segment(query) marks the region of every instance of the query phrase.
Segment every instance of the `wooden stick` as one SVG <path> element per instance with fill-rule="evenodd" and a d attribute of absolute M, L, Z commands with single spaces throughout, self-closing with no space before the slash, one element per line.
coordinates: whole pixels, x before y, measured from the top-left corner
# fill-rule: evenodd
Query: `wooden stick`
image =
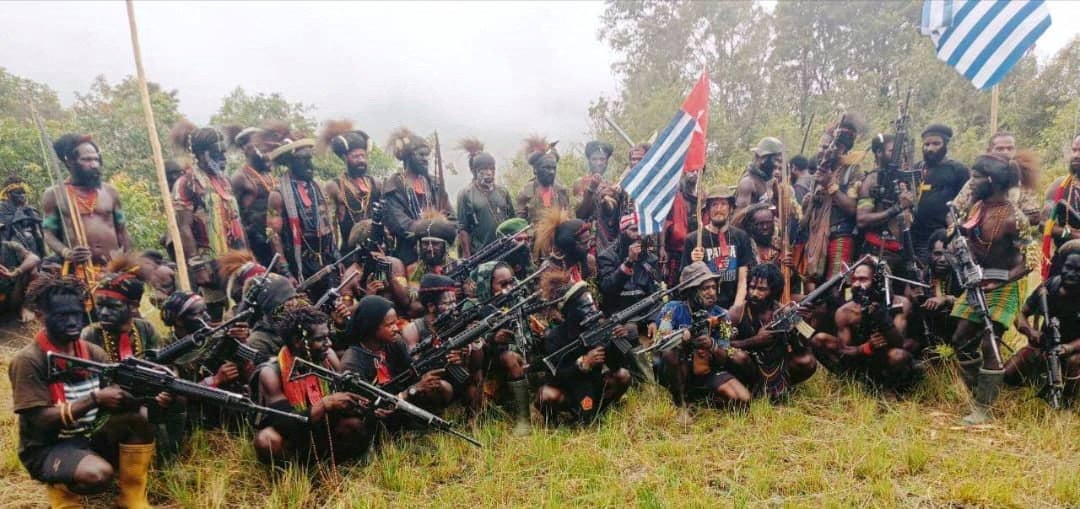
<path fill-rule="evenodd" d="M 999 89 L 998 85 L 992 86 L 991 95 L 991 116 L 990 120 L 991 128 L 991 136 L 998 131 L 998 119 L 999 97 Z"/>
<path fill-rule="evenodd" d="M 167 182 L 162 151 L 158 134 L 156 127 L 141 55 L 133 4 L 132 0 L 126 0 L 126 7 L 140 93 L 157 175 L 159 187 L 161 191 L 169 233 L 176 253 L 178 288 L 184 291 L 190 291 L 190 284 L 185 257 L 182 248 L 183 244 L 181 239 L 171 196 Z"/>
<path fill-rule="evenodd" d="M 702 217 L 702 209 L 705 202 L 700 195 L 701 183 L 704 178 L 704 172 L 705 168 L 703 167 L 699 172 L 697 181 L 695 183 L 695 196 L 697 199 L 697 209 L 694 213 L 698 216 L 699 227 L 697 231 L 696 242 L 696 247 L 704 249 L 702 244 L 703 232 L 706 222 Z"/>

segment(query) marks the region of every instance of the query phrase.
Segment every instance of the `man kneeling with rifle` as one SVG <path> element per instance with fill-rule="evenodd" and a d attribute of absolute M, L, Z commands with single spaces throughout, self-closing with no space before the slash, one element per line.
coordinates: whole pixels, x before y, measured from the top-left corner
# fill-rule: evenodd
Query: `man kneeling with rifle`
<path fill-rule="evenodd" d="M 330 460 L 336 462 L 359 457 L 364 453 L 370 443 L 370 428 L 357 411 L 363 410 L 368 402 L 358 395 L 346 392 L 332 393 L 324 380 L 314 377 L 293 378 L 293 370 L 298 358 L 340 372 L 340 363 L 330 344 L 329 317 L 300 299 L 284 305 L 274 320 L 278 335 L 286 342 L 275 358 L 261 366 L 256 375 L 256 391 L 264 405 L 277 410 L 299 414 L 308 418 L 307 424 L 275 414 L 268 415 L 259 423 L 254 445 L 257 457 L 266 464 L 287 458 L 308 461 Z"/>
<path fill-rule="evenodd" d="M 28 289 L 27 300 L 46 327 L 36 335 L 34 342 L 21 349 L 12 360 L 8 372 L 13 390 L 13 408 L 19 418 L 19 458 L 31 477 L 48 485 L 47 492 L 51 507 L 81 507 L 79 494 L 98 493 L 106 489 L 115 476 L 120 488 L 117 506 L 132 508 L 150 507 L 146 497 L 147 475 L 154 452 L 154 431 L 131 394 L 115 385 L 99 388 L 99 377 L 75 368 L 56 378 L 50 376 L 47 353 L 59 353 L 86 360 L 109 362 L 109 355 L 102 349 L 78 337 L 86 321 L 87 287 L 80 281 L 71 277 L 55 278 L 40 276 Z M 161 404 L 167 404 L 170 398 L 161 394 L 158 399 Z"/>
<path fill-rule="evenodd" d="M 666 338 L 675 335 L 666 345 L 663 340 L 656 342 L 664 367 L 661 382 L 669 389 L 676 405 L 680 407 L 679 421 L 688 425 L 691 419 L 685 408 L 688 402 L 701 399 L 718 406 L 750 402 L 750 393 L 724 367 L 727 357 L 725 351 L 731 336 L 731 324 L 727 320 L 728 312 L 717 304 L 717 291 L 719 275 L 711 272 L 705 262 L 695 262 L 683 268 L 679 283 L 685 285 L 682 300 L 673 300 L 666 303 L 657 316 L 655 323 L 656 330 Z"/>

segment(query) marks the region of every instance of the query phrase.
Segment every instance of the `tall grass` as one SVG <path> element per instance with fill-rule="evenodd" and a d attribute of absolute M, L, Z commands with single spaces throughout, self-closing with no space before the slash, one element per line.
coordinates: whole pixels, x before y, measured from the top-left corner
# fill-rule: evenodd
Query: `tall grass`
<path fill-rule="evenodd" d="M 496 506 L 564 507 L 568 506 L 701 507 L 816 506 L 903 507 L 1080 507 L 1080 420 L 1074 410 L 1052 411 L 1028 389 L 1004 391 L 994 424 L 971 429 L 958 426 L 958 418 L 968 410 L 965 392 L 951 369 L 937 367 L 911 396 L 894 402 L 822 372 L 798 389 L 788 403 L 774 406 L 759 401 L 741 414 L 698 408 L 693 425 L 680 425 L 666 392 L 654 387 L 637 388 L 599 424 L 578 429 L 537 429 L 529 438 L 510 437 L 508 422 L 485 413 L 472 431 L 486 444 L 482 451 L 443 435 L 410 436 L 381 448 L 370 465 L 342 465 L 336 469 L 266 468 L 255 461 L 249 438 L 219 431 L 195 432 L 177 461 L 152 475 L 152 501 L 160 507 L 206 508 L 227 507 L 401 507 L 450 506 L 470 508 Z M 45 506 L 43 487 L 29 479 L 15 458 L 16 422 L 10 412 L 10 388 L 4 375 L 0 381 L 0 475 L 0 506 Z M 109 507 L 111 497 L 91 499 L 93 507 Z"/>

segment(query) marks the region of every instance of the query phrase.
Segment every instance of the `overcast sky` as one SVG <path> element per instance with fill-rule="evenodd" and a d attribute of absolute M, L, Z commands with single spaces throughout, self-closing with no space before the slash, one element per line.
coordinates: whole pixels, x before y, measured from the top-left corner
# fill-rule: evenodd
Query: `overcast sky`
<path fill-rule="evenodd" d="M 309 2 L 139 2 L 135 5 L 147 78 L 180 92 L 181 111 L 198 124 L 206 122 L 219 106 L 221 98 L 238 85 L 250 92 L 280 92 L 288 99 L 314 105 L 317 119 L 348 117 L 374 136 L 381 146 L 392 128 L 403 124 L 422 134 L 438 129 L 444 140 L 452 141 L 467 135 L 479 136 L 499 158 L 511 157 L 523 136 L 534 132 L 569 143 L 586 141 L 588 103 L 601 95 L 613 95 L 617 85 L 610 66 L 617 57 L 597 37 L 604 5 L 599 2 Z M 76 2 L 0 3 L 0 65 L 17 75 L 44 82 L 58 91 L 64 104 L 70 104 L 76 91 L 86 91 L 93 77 L 102 73 L 113 84 L 134 71 L 124 2 Z M 1080 2 L 1054 2 L 1049 6 L 1055 21 L 1036 49 L 1043 60 L 1077 34 Z"/>

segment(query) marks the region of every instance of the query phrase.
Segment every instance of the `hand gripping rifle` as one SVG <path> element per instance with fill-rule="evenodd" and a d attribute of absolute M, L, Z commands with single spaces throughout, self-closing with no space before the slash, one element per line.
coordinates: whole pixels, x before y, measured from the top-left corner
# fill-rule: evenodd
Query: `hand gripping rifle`
<path fill-rule="evenodd" d="M 968 303 L 976 312 L 982 315 L 985 331 L 989 336 L 991 348 L 996 364 L 1000 365 L 1002 361 L 998 343 L 985 294 L 981 285 L 984 278 L 983 269 L 974 260 L 965 236 L 961 231 L 959 216 L 954 203 L 950 201 L 947 203 L 951 220 L 956 231 L 951 243 L 952 255 L 949 260 L 960 284 L 965 288 Z"/>
<path fill-rule="evenodd" d="M 478 447 L 483 447 L 479 441 L 455 429 L 452 423 L 397 396 L 362 378 L 357 373 L 338 373 L 317 365 L 301 358 L 297 358 L 295 362 L 290 380 L 294 380 L 307 376 L 315 376 L 327 381 L 337 390 L 355 393 L 370 400 L 372 408 L 402 411 L 430 427 L 462 439 Z"/>
<path fill-rule="evenodd" d="M 256 278 L 250 288 L 249 287 L 240 303 L 236 306 L 235 313 L 239 314 L 244 311 L 251 310 L 258 310 L 258 299 L 262 294 L 269 279 L 270 275 L 282 255 L 279 253 L 275 253 L 265 271 Z M 253 316 L 253 321 L 258 317 Z"/>
<path fill-rule="evenodd" d="M 800 312 L 812 309 L 818 304 L 820 299 L 843 283 L 855 268 L 869 259 L 871 255 L 865 255 L 860 259 L 817 287 L 797 302 L 792 302 L 776 310 L 773 315 L 773 321 L 766 326 L 768 330 L 789 332 L 795 329 L 805 338 L 809 339 L 816 332 L 803 319 Z"/>
<path fill-rule="evenodd" d="M 492 242 L 473 253 L 469 257 L 459 261 L 446 272 L 447 276 L 460 283 L 464 281 L 474 269 L 485 262 L 504 259 L 519 249 L 523 248 L 526 244 L 517 240 L 517 236 L 533 227 L 529 226 L 517 234 L 501 236 Z"/>
<path fill-rule="evenodd" d="M 484 314 L 493 309 L 501 309 L 507 307 L 524 294 L 531 286 L 532 281 L 541 275 L 546 268 L 547 261 L 539 269 L 512 287 L 494 295 L 484 302 L 467 309 L 461 309 L 470 301 L 462 300 L 456 305 L 454 309 L 437 317 L 432 327 L 437 335 L 445 337 L 456 334 L 472 323 L 481 318 Z"/>
<path fill-rule="evenodd" d="M 614 337 L 614 330 L 617 326 L 647 316 L 661 303 L 665 297 L 688 286 L 693 280 L 687 280 L 667 289 L 661 289 L 647 296 L 623 310 L 613 314 L 605 319 L 602 312 L 597 312 L 584 319 L 581 324 L 581 328 L 585 331 L 575 340 L 542 358 L 542 363 L 554 375 L 562 358 L 570 354 L 587 351 L 597 347 L 610 345 L 615 347 L 621 354 L 628 354 L 633 350 L 633 346 L 625 339 L 621 337 Z"/>
<path fill-rule="evenodd" d="M 84 370 L 101 375 L 101 387 L 115 384 L 137 397 L 141 399 L 149 399 L 161 392 L 167 392 L 174 395 L 203 402 L 226 409 L 248 413 L 268 413 L 296 420 L 306 424 L 308 417 L 259 405 L 253 402 L 245 396 L 217 388 L 202 385 L 178 377 L 163 366 L 135 357 L 128 357 L 118 363 L 102 363 L 49 351 L 47 355 L 47 362 L 50 378 L 54 378 L 69 370 Z M 57 360 L 66 361 L 66 368 L 58 369 Z"/>
<path fill-rule="evenodd" d="M 392 268 L 389 262 L 384 259 L 375 257 L 372 253 L 377 252 L 385 252 L 385 228 L 383 224 L 383 218 L 384 210 L 381 202 L 377 201 L 372 203 L 371 223 L 371 231 L 363 244 L 363 249 L 359 251 L 358 263 L 362 266 L 365 280 L 373 280 L 388 281 L 391 276 Z M 358 252 L 354 249 L 353 253 Z"/>
<path fill-rule="evenodd" d="M 915 179 L 912 172 L 903 170 L 903 163 L 907 149 L 909 134 L 909 125 L 911 119 L 908 108 L 912 92 L 909 87 L 904 101 L 898 105 L 898 116 L 894 121 L 895 135 L 892 156 L 882 175 L 882 181 L 878 185 L 883 187 L 884 204 L 888 206 L 898 206 L 903 183 L 907 185 L 909 191 L 914 192 Z M 901 210 L 899 214 L 899 220 L 903 259 L 909 274 L 918 275 L 920 270 L 910 231 L 911 221 L 910 211 Z"/>
<path fill-rule="evenodd" d="M 337 301 L 341 296 L 341 291 L 357 277 L 361 274 L 354 271 L 349 274 L 338 286 L 329 288 L 315 303 L 314 308 L 322 310 L 328 314 L 332 313 Z"/>
<path fill-rule="evenodd" d="M 1060 329 L 1060 323 L 1057 317 L 1051 316 L 1047 300 L 1047 290 L 1045 284 L 1038 289 L 1040 309 L 1044 317 L 1044 330 L 1050 333 L 1048 338 L 1044 333 L 1041 347 L 1047 362 L 1047 386 L 1042 390 L 1042 395 L 1053 409 L 1061 409 L 1064 386 L 1064 380 L 1061 362 L 1062 339 Z"/>
<path fill-rule="evenodd" d="M 710 316 L 706 310 L 700 310 L 692 313 L 692 324 L 667 332 L 649 347 L 639 347 L 632 350 L 634 354 L 656 351 L 665 352 L 673 349 L 683 343 L 684 337 L 688 334 L 691 339 L 704 335 L 711 335 L 712 329 L 723 326 L 728 318 L 720 316 Z"/>
<path fill-rule="evenodd" d="M 539 297 L 539 293 L 534 293 L 508 309 L 504 309 L 482 319 L 460 333 L 443 341 L 425 352 L 414 360 L 411 368 L 399 374 L 383 386 L 393 392 L 400 392 L 420 378 L 424 374 L 432 370 L 445 367 L 447 375 L 456 383 L 460 384 L 468 380 L 468 370 L 464 366 L 447 363 L 447 353 L 463 348 L 490 331 L 501 329 L 517 318 L 519 310 L 528 315 L 555 303 L 548 301 L 535 302 Z"/>
<path fill-rule="evenodd" d="M 174 364 L 182 357 L 196 351 L 206 345 L 208 340 L 227 330 L 235 324 L 244 321 L 255 312 L 251 309 L 247 309 L 240 312 L 229 319 L 213 327 L 200 319 L 202 326 L 197 330 L 159 349 L 147 350 L 144 354 L 145 360 L 158 364 Z"/>

